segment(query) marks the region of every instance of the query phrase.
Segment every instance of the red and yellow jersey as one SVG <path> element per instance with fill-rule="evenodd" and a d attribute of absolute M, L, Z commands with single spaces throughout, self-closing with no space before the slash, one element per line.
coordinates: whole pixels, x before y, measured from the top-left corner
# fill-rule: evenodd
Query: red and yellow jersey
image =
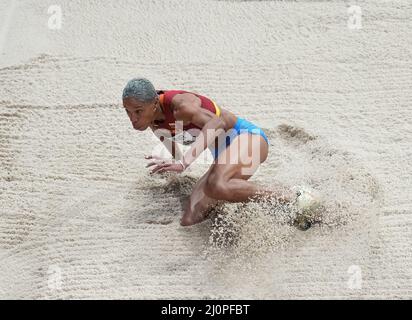
<path fill-rule="evenodd" d="M 197 96 L 201 101 L 201 107 L 206 109 L 219 116 L 221 115 L 221 110 L 214 101 L 204 96 L 194 93 L 182 90 L 161 90 L 157 91 L 162 109 L 165 116 L 165 120 L 157 124 L 157 128 L 170 130 L 172 136 L 174 136 L 176 132 L 175 124 L 176 120 L 173 114 L 173 111 L 171 107 L 171 102 L 173 98 L 176 94 L 191 93 Z M 183 125 L 183 131 L 186 131 L 190 129 L 197 129 L 201 130 L 201 128 L 192 123 L 188 123 L 190 124 Z"/>

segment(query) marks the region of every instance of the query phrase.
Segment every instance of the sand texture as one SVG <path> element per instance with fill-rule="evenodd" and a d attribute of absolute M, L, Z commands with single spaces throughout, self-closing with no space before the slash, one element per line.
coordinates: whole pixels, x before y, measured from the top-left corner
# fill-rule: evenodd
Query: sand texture
<path fill-rule="evenodd" d="M 362 29 L 348 29 L 348 1 L 214 1 L 210 0 L 148 1 L 120 1 L 74 0 L 62 2 L 62 28 L 55 30 L 48 28 L 50 0 L 3 0 L 0 5 L 0 299 L 190 298 L 325 299 L 412 298 L 412 1 L 355 1 L 362 9 Z M 200 161 L 182 175 L 149 176 L 143 154 L 161 151 L 152 133 L 134 131 L 122 107 L 121 93 L 126 81 L 137 76 L 148 77 L 158 89 L 184 89 L 209 96 L 222 106 L 262 127 L 270 139 L 270 155 L 251 181 L 263 184 L 309 185 L 320 193 L 324 202 L 323 211 L 312 217 L 314 226 L 305 232 L 290 224 L 294 211 L 270 200 L 245 204 L 222 204 L 215 209 L 214 219 L 187 229 L 178 225 L 182 209 L 194 183 L 208 169 L 208 164 Z"/>

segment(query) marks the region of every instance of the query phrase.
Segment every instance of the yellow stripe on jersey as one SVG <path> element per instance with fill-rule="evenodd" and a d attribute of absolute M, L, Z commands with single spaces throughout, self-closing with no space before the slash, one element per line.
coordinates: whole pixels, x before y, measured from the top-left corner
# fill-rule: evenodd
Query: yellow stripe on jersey
<path fill-rule="evenodd" d="M 212 101 L 213 104 L 215 108 L 216 114 L 218 117 L 221 115 L 221 110 L 220 109 L 214 101 Z"/>

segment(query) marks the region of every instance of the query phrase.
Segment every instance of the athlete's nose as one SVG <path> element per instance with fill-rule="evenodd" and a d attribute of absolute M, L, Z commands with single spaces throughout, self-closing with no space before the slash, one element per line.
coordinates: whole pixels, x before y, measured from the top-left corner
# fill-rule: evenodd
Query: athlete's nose
<path fill-rule="evenodd" d="M 138 121 L 138 120 L 137 116 L 133 113 L 131 113 L 130 118 L 131 122 L 133 123 Z"/>

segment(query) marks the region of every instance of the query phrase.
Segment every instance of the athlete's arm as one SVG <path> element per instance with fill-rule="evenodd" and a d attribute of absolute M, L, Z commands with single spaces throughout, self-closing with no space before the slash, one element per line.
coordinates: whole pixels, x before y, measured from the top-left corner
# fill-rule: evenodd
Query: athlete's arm
<path fill-rule="evenodd" d="M 175 160 L 181 160 L 183 156 L 182 152 L 176 142 L 169 139 L 165 139 L 165 138 L 161 136 L 157 136 L 154 131 L 155 131 L 153 127 L 151 125 L 150 127 L 153 132 L 159 139 L 164 145 L 169 152 Z"/>
<path fill-rule="evenodd" d="M 222 117 L 219 117 L 211 111 L 201 107 L 201 99 L 190 93 L 183 93 L 175 96 L 172 100 L 173 111 L 175 119 L 186 122 L 190 122 L 203 129 L 199 135 L 185 154 L 182 159 L 184 166 L 187 167 L 214 141 L 215 137 L 225 129 L 226 125 Z"/>

